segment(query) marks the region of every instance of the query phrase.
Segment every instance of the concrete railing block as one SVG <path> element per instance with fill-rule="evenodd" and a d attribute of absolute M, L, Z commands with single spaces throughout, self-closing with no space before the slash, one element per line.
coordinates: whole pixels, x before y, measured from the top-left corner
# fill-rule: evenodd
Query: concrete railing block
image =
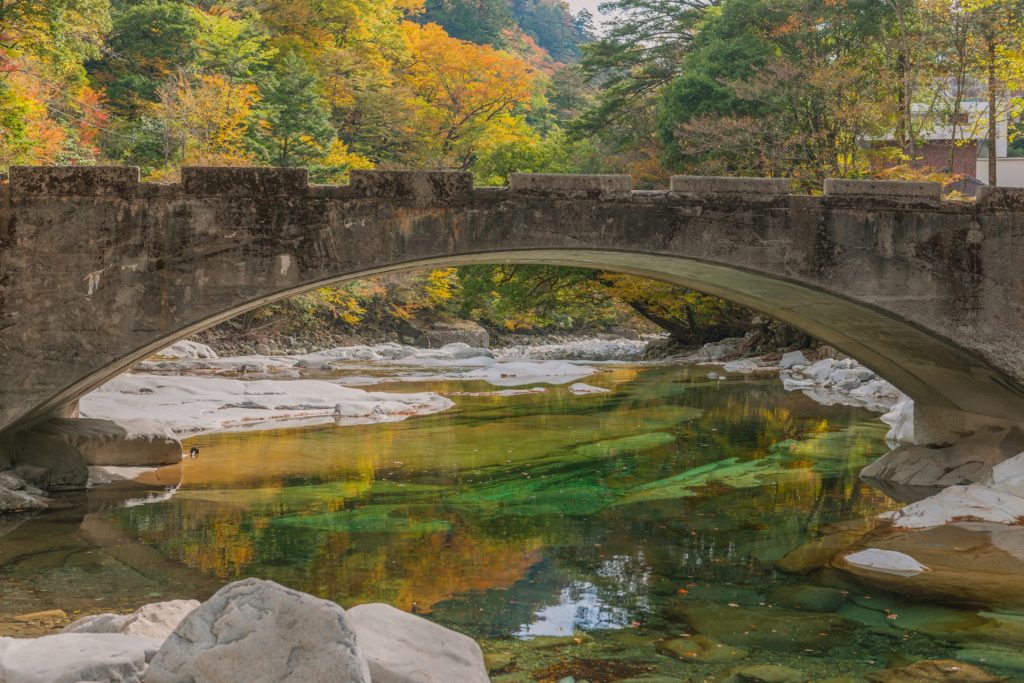
<path fill-rule="evenodd" d="M 1024 211 L 1024 188 L 981 186 L 978 190 L 976 199 L 979 206 L 1009 210 Z"/>
<path fill-rule="evenodd" d="M 386 171 L 352 171 L 350 175 L 350 186 L 353 196 L 359 198 L 385 199 L 416 206 L 438 206 L 459 205 L 467 203 L 472 195 L 473 187 L 473 178 L 471 173 L 458 171 L 418 171 L 388 170 Z"/>
<path fill-rule="evenodd" d="M 563 198 L 628 198 L 632 190 L 632 179 L 630 175 L 612 174 L 605 175 L 593 174 L 530 174 L 512 173 L 509 178 L 509 189 L 512 193 Z"/>
<path fill-rule="evenodd" d="M 182 167 L 181 172 L 182 189 L 185 194 L 227 196 L 300 194 L 305 193 L 309 185 L 308 178 L 308 170 L 303 168 L 258 168 L 236 167 Z"/>
<path fill-rule="evenodd" d="M 936 182 L 914 182 L 896 181 L 835 179 L 831 178 L 824 181 L 824 195 L 829 196 L 888 198 L 894 199 L 940 201 L 941 197 L 942 185 Z"/>
<path fill-rule="evenodd" d="M 10 168 L 9 182 L 12 195 L 87 196 L 112 196 L 123 195 L 133 190 L 139 183 L 139 168 L 132 166 L 88 166 L 42 167 L 15 166 Z"/>
<path fill-rule="evenodd" d="M 670 191 L 677 193 L 682 193 L 704 195 L 738 195 L 751 196 L 764 195 L 771 196 L 786 195 L 790 193 L 790 180 L 785 178 L 722 177 L 686 176 L 672 176 L 670 180 Z"/>

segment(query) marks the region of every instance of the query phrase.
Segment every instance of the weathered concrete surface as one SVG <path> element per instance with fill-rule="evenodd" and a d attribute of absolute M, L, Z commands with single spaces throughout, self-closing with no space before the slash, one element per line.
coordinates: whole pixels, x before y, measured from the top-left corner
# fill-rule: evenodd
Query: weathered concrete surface
<path fill-rule="evenodd" d="M 622 176 L 514 176 L 510 188 L 474 188 L 468 174 L 437 172 L 354 172 L 351 187 L 308 186 L 304 170 L 184 168 L 181 184 L 139 184 L 137 170 L 120 168 L 13 168 L 8 186 L 0 185 L 0 429 L 41 417 L 173 341 L 249 308 L 323 284 L 393 270 L 487 262 L 549 263 L 601 268 L 657 278 L 732 299 L 802 329 L 858 359 L 915 399 L 922 415 L 956 416 L 931 421 L 937 425 L 1024 419 L 1024 192 L 992 189 L 976 204 L 940 202 L 936 186 L 832 182 L 825 197 L 782 195 L 779 181 L 676 178 L 671 192 L 631 192 Z"/>

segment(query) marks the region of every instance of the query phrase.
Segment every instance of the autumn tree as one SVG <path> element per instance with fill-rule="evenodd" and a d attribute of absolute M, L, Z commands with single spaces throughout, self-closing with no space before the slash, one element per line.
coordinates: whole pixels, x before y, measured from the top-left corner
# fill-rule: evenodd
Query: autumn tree
<path fill-rule="evenodd" d="M 470 167 L 484 142 L 491 143 L 497 138 L 523 133 L 521 115 L 528 109 L 534 90 L 534 76 L 528 65 L 519 58 L 501 51 L 452 38 L 438 25 L 430 24 L 422 27 L 408 22 L 405 26 L 413 60 L 405 70 L 404 79 L 411 92 L 410 102 L 414 117 L 411 126 L 419 141 L 415 155 L 417 163 L 466 169 Z"/>
<path fill-rule="evenodd" d="M 252 160 L 247 143 L 255 106 L 259 101 L 259 92 L 254 84 L 235 84 L 221 75 L 204 75 L 193 78 L 180 74 L 158 89 L 159 102 L 153 107 L 156 118 L 162 123 L 165 139 L 165 166 L 175 163 L 183 165 L 249 165 Z"/>

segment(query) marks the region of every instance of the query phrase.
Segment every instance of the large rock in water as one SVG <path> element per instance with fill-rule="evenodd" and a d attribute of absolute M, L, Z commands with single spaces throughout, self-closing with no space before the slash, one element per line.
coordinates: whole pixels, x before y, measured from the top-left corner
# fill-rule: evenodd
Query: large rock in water
<path fill-rule="evenodd" d="M 489 680 L 481 649 L 473 639 L 385 604 L 376 603 L 356 606 L 347 611 L 348 618 L 356 631 L 363 656 L 368 661 L 372 683 L 487 683 Z"/>
<path fill-rule="evenodd" d="M 77 418 L 52 418 L 34 428 L 35 432 L 57 436 L 78 449 L 87 465 L 126 466 L 159 466 L 180 462 L 182 451 L 181 444 L 172 431 L 158 422 L 147 420 L 130 420 L 116 421 L 101 419 Z"/>
<path fill-rule="evenodd" d="M 63 628 L 61 633 L 117 633 L 127 635 L 136 635 L 165 640 L 188 614 L 200 606 L 197 600 L 175 600 L 145 605 L 129 615 L 122 615 L 110 613 L 84 617 Z"/>
<path fill-rule="evenodd" d="M 961 439 L 954 444 L 940 448 L 921 446 L 902 446 L 877 459 L 861 471 L 861 477 L 869 480 L 912 487 L 942 487 L 980 482 L 990 477 L 994 466 L 1024 451 L 1024 432 L 1016 428 L 1006 429 L 994 427 L 974 433 Z"/>
<path fill-rule="evenodd" d="M 340 606 L 265 580 L 247 579 L 227 585 L 185 618 L 167 639 L 151 663 L 146 679 L 147 683 L 370 683 L 370 675 L 345 612 Z"/>
<path fill-rule="evenodd" d="M 147 666 L 161 645 L 160 639 L 114 634 L 96 634 L 70 633 L 53 635 L 32 639 L 0 638 L 0 680 L 4 683 L 80 683 L 84 681 L 101 681 L 105 683 L 141 683 Z"/>
<path fill-rule="evenodd" d="M 30 484 L 46 491 L 72 490 L 85 488 L 88 480 L 88 472 L 86 464 L 78 449 L 59 436 L 35 431 L 26 431 L 17 434 L 14 439 L 14 450 L 13 463 L 15 472 Z"/>
<path fill-rule="evenodd" d="M 181 459 L 181 444 L 170 430 L 153 421 L 130 421 L 116 422 L 108 420 L 53 417 L 18 433 L 4 445 L 15 472 L 31 485 L 47 491 L 55 491 L 81 489 L 87 487 L 89 478 L 88 466 L 156 466 L 178 463 Z"/>

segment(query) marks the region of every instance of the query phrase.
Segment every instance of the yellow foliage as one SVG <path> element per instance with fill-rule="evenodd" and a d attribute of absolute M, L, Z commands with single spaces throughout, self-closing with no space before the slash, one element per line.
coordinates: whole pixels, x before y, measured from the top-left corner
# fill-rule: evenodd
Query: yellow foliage
<path fill-rule="evenodd" d="M 429 272 L 426 279 L 425 291 L 429 300 L 432 304 L 438 304 L 450 300 L 453 296 L 457 288 L 457 268 L 447 268 L 445 269 L 436 269 Z"/>
<path fill-rule="evenodd" d="M 367 157 L 350 151 L 348 147 L 343 141 L 335 139 L 330 145 L 320 164 L 330 170 L 325 178 L 325 183 L 344 184 L 348 182 L 350 170 L 366 170 L 374 168 L 374 163 Z"/>
<path fill-rule="evenodd" d="M 420 136 L 420 161 L 467 169 L 483 143 L 495 144 L 495 138 L 510 133 L 521 135 L 521 128 L 514 122 L 515 113 L 528 110 L 535 86 L 535 73 L 522 58 L 482 45 L 478 45 L 450 37 L 440 26 L 431 23 L 422 26 L 407 21 L 403 28 L 412 52 L 412 62 L 405 71 L 405 81 L 411 92 L 409 101 L 415 117 L 414 125 Z"/>
<path fill-rule="evenodd" d="M 408 46 L 401 27 L 403 17 L 423 11 L 423 0 L 269 0 L 261 10 L 262 17 L 278 37 L 276 41 L 279 48 L 294 49 L 301 54 L 318 70 L 325 99 L 337 108 L 351 106 L 361 91 L 384 89 L 393 85 L 393 66 L 408 60 Z"/>
<path fill-rule="evenodd" d="M 177 148 L 183 165 L 248 165 L 252 158 L 246 147 L 246 137 L 251 126 L 255 106 L 260 100 L 259 89 L 253 84 L 233 83 L 221 75 L 202 75 L 192 79 L 180 74 L 159 91 L 160 100 L 154 107 L 156 117 L 164 122 L 169 150 Z"/>

